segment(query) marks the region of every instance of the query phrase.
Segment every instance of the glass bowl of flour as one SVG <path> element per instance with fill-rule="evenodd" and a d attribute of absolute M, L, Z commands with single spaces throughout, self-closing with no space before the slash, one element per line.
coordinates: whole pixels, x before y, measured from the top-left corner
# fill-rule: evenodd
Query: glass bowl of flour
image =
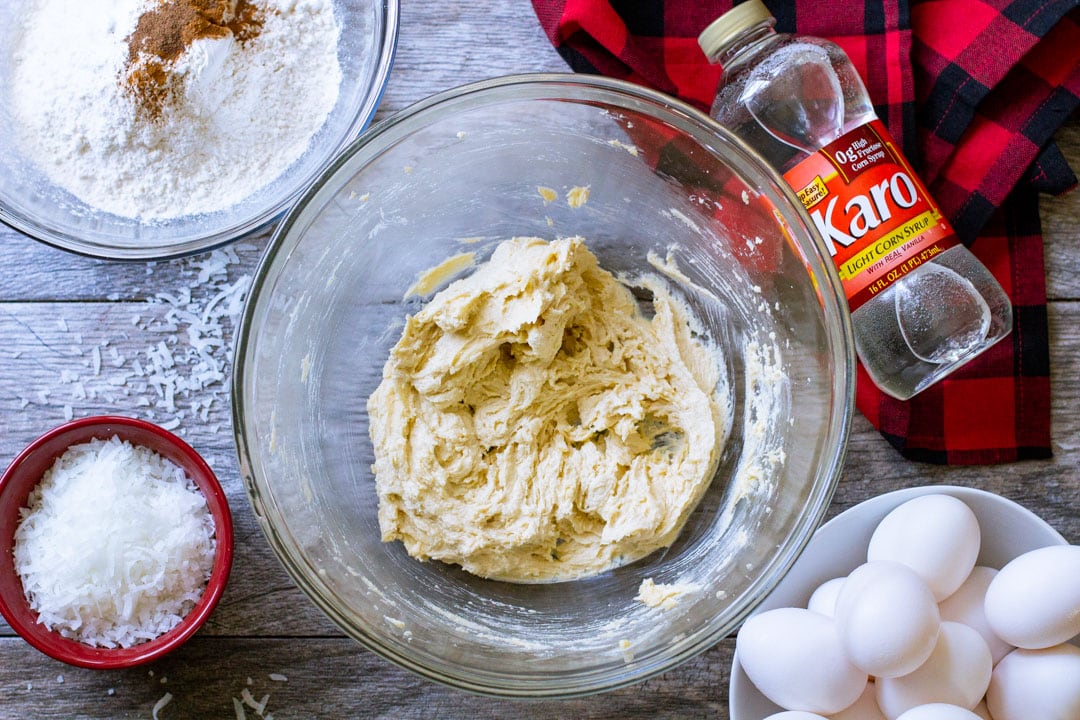
<path fill-rule="evenodd" d="M 234 426 L 248 498 L 271 545 L 298 585 L 345 632 L 384 657 L 435 681 L 482 693 L 523 697 L 584 695 L 642 681 L 703 652 L 728 634 L 783 577 L 822 518 L 842 467 L 853 404 L 854 364 L 849 323 L 838 279 L 790 189 L 748 149 L 702 114 L 661 94 L 623 82 L 586 76 L 540 75 L 501 78 L 449 91 L 393 116 L 355 142 L 310 189 L 279 225 L 255 277 L 238 336 L 233 387 Z"/>
<path fill-rule="evenodd" d="M 332 159 L 370 123 L 390 72 L 398 22 L 398 0 L 242 0 L 233 3 L 214 0 L 91 0 L 74 4 L 60 0 L 12 0 L 0 9 L 0 220 L 50 245 L 96 257 L 126 260 L 163 259 L 207 250 L 264 228 L 276 220 Z"/>

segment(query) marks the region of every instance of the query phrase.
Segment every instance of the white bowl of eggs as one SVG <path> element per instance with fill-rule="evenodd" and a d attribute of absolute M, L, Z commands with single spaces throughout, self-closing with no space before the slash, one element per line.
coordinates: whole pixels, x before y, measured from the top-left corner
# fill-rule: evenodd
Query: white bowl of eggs
<path fill-rule="evenodd" d="M 933 485 L 897 491 L 873 498 L 837 516 L 818 530 L 793 568 L 740 629 L 731 675 L 730 720 L 1071 720 L 1080 718 L 1080 552 L 1042 519 L 1008 499 L 977 489 Z"/>

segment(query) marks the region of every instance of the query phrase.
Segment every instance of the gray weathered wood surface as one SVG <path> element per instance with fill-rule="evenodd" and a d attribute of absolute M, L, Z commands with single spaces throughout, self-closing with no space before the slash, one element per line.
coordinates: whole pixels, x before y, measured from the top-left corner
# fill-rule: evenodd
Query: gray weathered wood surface
<path fill-rule="evenodd" d="M 247 690 L 257 699 L 270 695 L 266 710 L 275 717 L 466 718 L 726 718 L 728 673 L 734 642 L 730 638 L 689 663 L 645 683 L 597 697 L 567 701 L 519 702 L 479 697 L 447 689 L 402 671 L 346 638 L 309 603 L 281 569 L 256 524 L 239 479 L 224 387 L 205 421 L 185 421 L 179 431 L 213 464 L 227 490 L 237 526 L 235 568 L 222 603 L 200 634 L 166 659 L 138 670 L 101 672 L 71 668 L 37 653 L 0 622 L 0 718 L 146 718 L 166 691 L 174 696 L 160 718 L 234 717 L 233 700 Z M 148 417 L 145 407 L 134 407 L 135 395 L 110 401 L 105 394 L 110 356 L 105 355 L 95 391 L 83 400 L 61 374 L 71 368 L 89 376 L 91 347 L 115 348 L 127 364 L 160 338 L 166 305 L 147 305 L 147 299 L 183 286 L 192 261 L 119 264 L 86 259 L 49 248 L 5 227 L 0 230 L 0 464 L 6 464 L 29 440 L 65 419 L 65 404 L 76 417 L 112 411 Z M 846 470 L 829 515 L 878 493 L 921 484 L 959 484 L 992 490 L 1030 506 L 1074 543 L 1080 542 L 1080 252 L 1080 193 L 1043 200 L 1052 357 L 1054 459 L 992 467 L 937 467 L 903 461 L 861 416 L 856 419 Z M 380 113 L 380 118 L 432 93 L 473 80 L 515 72 L 566 70 L 547 42 L 526 0 L 479 3 L 450 0 L 438 3 L 404 2 L 397 61 Z M 228 277 L 234 281 L 253 270 L 267 237 L 263 235 L 243 242 Z M 1074 121 L 1058 135 L 1074 165 L 1080 167 L 1080 124 Z"/>

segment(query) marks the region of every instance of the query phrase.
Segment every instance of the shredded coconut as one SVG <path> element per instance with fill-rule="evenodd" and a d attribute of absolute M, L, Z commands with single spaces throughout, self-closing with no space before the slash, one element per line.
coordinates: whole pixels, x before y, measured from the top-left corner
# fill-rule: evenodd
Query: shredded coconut
<path fill-rule="evenodd" d="M 166 692 L 154 705 L 152 708 L 152 716 L 153 720 L 159 720 L 159 713 L 173 698 L 171 693 Z"/>
<path fill-rule="evenodd" d="M 241 697 L 243 702 L 261 716 L 264 712 L 270 697 L 267 693 L 262 699 L 257 701 L 252 694 L 246 687 L 241 692 Z"/>
<path fill-rule="evenodd" d="M 152 451 L 115 438 L 73 445 L 57 460 L 31 492 L 15 532 L 14 564 L 31 607 L 39 614 L 39 622 L 66 637 L 97 647 L 129 647 L 153 638 L 175 627 L 202 596 L 213 562 L 215 548 L 213 520 L 203 495 L 180 467 Z"/>
<path fill-rule="evenodd" d="M 164 219 L 229 208 L 273 181 L 302 155 L 336 103 L 342 76 L 337 55 L 339 31 L 331 0 L 256 0 L 265 20 L 259 35 L 241 43 L 230 38 L 196 41 L 168 69 L 184 88 L 182 94 L 153 120 L 138 112 L 137 102 L 121 83 L 128 57 L 128 41 L 141 14 L 158 4 L 153 0 L 29 0 L 15 44 L 9 102 L 25 155 L 53 182 L 95 208 L 126 217 Z"/>
<path fill-rule="evenodd" d="M 186 422 L 207 423 L 213 408 L 225 407 L 230 373 L 231 341 L 251 280 L 249 274 L 232 272 L 242 264 L 236 251 L 253 249 L 240 243 L 202 256 L 174 261 L 180 265 L 181 286 L 170 291 L 161 291 L 142 305 L 135 305 L 134 324 L 148 339 L 141 354 L 131 358 L 120 354 L 115 346 L 122 338 L 104 338 L 93 347 L 80 373 L 77 365 L 59 370 L 58 383 L 37 389 L 36 399 L 22 398 L 27 402 L 56 408 L 67 416 L 67 406 L 71 406 L 73 416 L 88 401 L 150 409 L 148 417 L 161 413 L 157 419 L 182 432 Z M 100 356 L 102 360 L 99 370 L 93 358 Z"/>

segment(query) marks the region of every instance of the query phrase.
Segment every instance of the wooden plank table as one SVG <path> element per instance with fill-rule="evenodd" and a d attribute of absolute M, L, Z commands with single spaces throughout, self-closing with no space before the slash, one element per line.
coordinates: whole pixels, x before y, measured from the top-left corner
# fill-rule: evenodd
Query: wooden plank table
<path fill-rule="evenodd" d="M 206 409 L 182 419 L 178 430 L 216 469 L 228 493 L 237 527 L 235 564 L 230 584 L 216 612 L 198 635 L 166 659 L 131 671 L 90 671 L 69 667 L 41 655 L 0 623 L 0 718 L 146 718 L 166 692 L 173 696 L 160 718 L 235 717 L 233 699 L 268 697 L 264 712 L 280 719 L 326 717 L 407 718 L 467 717 L 472 718 L 727 718 L 727 679 L 734 643 L 732 637 L 685 665 L 641 684 L 601 696 L 567 701 L 521 702 L 472 696 L 425 681 L 379 658 L 346 637 L 314 608 L 280 567 L 255 522 L 238 476 L 225 384 L 219 381 L 206 388 L 217 399 Z M 116 386 L 149 346 L 172 335 L 178 338 L 174 355 L 186 349 L 183 329 L 176 330 L 169 296 L 183 287 L 205 257 L 172 262 L 121 264 L 92 260 L 57 251 L 5 227 L 0 230 L 0 462 L 4 464 L 37 435 L 73 416 L 118 412 L 167 421 L 169 414 L 154 410 L 150 391 L 118 392 Z M 829 515 L 876 494 L 918 484 L 954 484 L 979 487 L 1016 499 L 1044 517 L 1072 543 L 1080 542 L 1080 317 L 1080 193 L 1044 201 L 1053 391 L 1053 459 L 991 467 L 940 467 L 903 461 L 861 416 L 856 418 L 845 471 Z M 508 73 L 567 70 L 544 36 L 526 0 L 479 3 L 450 0 L 438 3 L 404 2 L 397 61 L 379 114 L 380 118 L 430 94 L 469 81 Z M 242 289 L 268 239 L 265 234 L 235 245 L 225 280 Z M 1074 121 L 1058 135 L 1075 167 L 1080 167 L 1080 123 Z M 217 356 L 230 361 L 226 347 Z"/>

